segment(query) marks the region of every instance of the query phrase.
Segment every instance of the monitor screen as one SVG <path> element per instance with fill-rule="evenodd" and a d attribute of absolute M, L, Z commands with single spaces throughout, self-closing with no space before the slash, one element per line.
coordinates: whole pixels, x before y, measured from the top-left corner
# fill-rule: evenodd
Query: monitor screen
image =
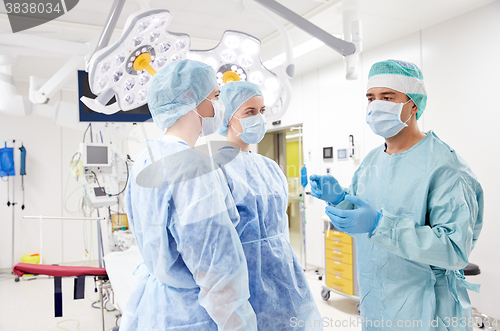
<path fill-rule="evenodd" d="M 333 147 L 324 147 L 323 150 L 323 158 L 325 159 L 329 159 L 333 158 Z"/>
<path fill-rule="evenodd" d="M 95 196 L 98 197 L 106 196 L 106 193 L 104 187 L 95 187 L 94 190 Z"/>
<path fill-rule="evenodd" d="M 87 162 L 88 165 L 107 165 L 108 163 L 108 147 L 106 146 L 86 146 Z"/>
<path fill-rule="evenodd" d="M 93 99 L 97 97 L 91 92 L 88 80 L 88 73 L 79 69 L 78 74 L 79 96 L 79 116 L 80 122 L 132 122 L 136 123 L 145 122 L 152 119 L 147 104 L 135 109 L 126 112 L 122 111 L 109 115 L 104 114 L 93 111 L 80 101 L 80 97 L 85 96 Z M 114 103 L 116 100 L 114 96 L 108 103 L 108 105 Z"/>

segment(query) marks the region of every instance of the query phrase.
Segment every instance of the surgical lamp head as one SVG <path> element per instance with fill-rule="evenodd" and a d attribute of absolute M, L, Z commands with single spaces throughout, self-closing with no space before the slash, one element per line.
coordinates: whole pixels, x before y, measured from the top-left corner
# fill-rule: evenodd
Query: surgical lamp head
<path fill-rule="evenodd" d="M 214 48 L 210 50 L 198 51 L 191 50 L 188 56 L 189 59 L 201 61 L 211 66 L 216 73 L 217 83 L 221 87 L 230 82 L 248 81 L 258 85 L 264 97 L 266 107 L 271 108 L 277 105 L 281 98 L 283 90 L 283 81 L 274 73 L 266 68 L 263 64 L 260 57 L 261 53 L 261 44 L 260 40 L 245 33 L 230 30 L 225 31 L 219 44 Z"/>
<path fill-rule="evenodd" d="M 147 88 L 156 72 L 163 69 L 167 64 L 186 59 L 190 46 L 190 39 L 189 35 L 168 32 L 167 28 L 172 18 L 169 10 L 153 9 L 132 14 L 127 20 L 123 34 L 117 42 L 102 49 L 93 54 L 88 66 L 90 89 L 98 97 L 94 103 L 88 99 L 81 99 L 92 109 L 104 113 L 111 114 L 119 110 L 128 111 L 137 108 L 147 103 Z M 114 95 L 117 101 L 115 106 L 105 106 Z"/>
<path fill-rule="evenodd" d="M 147 91 L 148 99 L 148 105 L 154 121 L 157 126 L 163 130 L 168 128 L 174 124 L 179 118 L 195 108 L 217 87 L 217 83 L 215 73 L 212 67 L 204 63 L 191 60 L 184 60 L 169 64 L 165 68 L 154 75 Z"/>
<path fill-rule="evenodd" d="M 420 69 L 413 63 L 396 60 L 389 60 L 375 63 L 371 68 L 369 73 L 367 90 L 376 87 L 386 87 L 405 94 L 413 101 L 418 108 L 416 118 L 419 119 L 426 107 L 427 101 L 427 95 L 423 79 L 423 75 Z"/>

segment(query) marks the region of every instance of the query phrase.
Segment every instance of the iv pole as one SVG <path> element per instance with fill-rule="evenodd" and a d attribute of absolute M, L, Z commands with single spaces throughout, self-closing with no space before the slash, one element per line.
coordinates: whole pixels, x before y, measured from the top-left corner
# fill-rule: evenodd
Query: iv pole
<path fill-rule="evenodd" d="M 12 255 L 11 264 L 12 268 L 14 267 L 15 263 L 14 264 L 15 258 L 14 250 L 15 248 L 15 205 L 17 204 L 15 201 L 15 176 L 16 175 L 12 176 L 12 194 L 13 201 L 11 205 L 12 205 Z M 15 153 L 15 140 L 13 140 L 13 149 Z"/>
<path fill-rule="evenodd" d="M 300 220 L 300 254 L 301 260 L 303 264 L 303 269 L 306 270 L 307 268 L 306 245 L 305 228 L 305 219 L 304 192 L 304 188 L 299 184 L 299 198 Z M 299 130 L 299 137 L 298 141 L 299 145 L 299 173 L 301 168 L 302 162 L 302 127 L 301 126 L 297 127 L 291 127 L 290 130 L 291 131 Z"/>
<path fill-rule="evenodd" d="M 307 266 L 306 232 L 305 221 L 305 187 L 299 184 L 300 190 L 299 197 L 300 219 L 300 250 L 301 262 L 303 262 L 303 269 L 305 272 L 310 271 L 314 271 L 321 281 L 322 275 L 318 269 L 308 269 Z M 291 127 L 290 130 L 292 131 L 299 130 L 299 140 L 298 138 L 299 146 L 299 174 L 302 165 L 303 167 L 303 163 L 302 156 L 303 158 L 302 143 L 302 126 L 297 127 Z"/>

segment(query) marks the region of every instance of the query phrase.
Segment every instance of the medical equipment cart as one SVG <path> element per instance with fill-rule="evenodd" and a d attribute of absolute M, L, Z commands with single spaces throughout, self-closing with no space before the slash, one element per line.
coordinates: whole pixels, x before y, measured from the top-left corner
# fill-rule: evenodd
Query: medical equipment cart
<path fill-rule="evenodd" d="M 356 253 L 354 247 L 354 238 L 336 229 L 327 216 L 323 216 L 325 241 L 325 284 L 322 288 L 321 295 L 326 302 L 330 297 L 330 292 L 344 296 L 357 302 L 356 307 L 358 314 L 360 313 L 359 294 L 356 273 Z"/>

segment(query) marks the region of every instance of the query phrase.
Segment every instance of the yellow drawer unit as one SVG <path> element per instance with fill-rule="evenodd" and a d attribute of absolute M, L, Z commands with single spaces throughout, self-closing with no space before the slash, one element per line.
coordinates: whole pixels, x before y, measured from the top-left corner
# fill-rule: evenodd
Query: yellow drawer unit
<path fill-rule="evenodd" d="M 337 252 L 351 254 L 352 256 L 352 248 L 353 250 L 352 244 L 348 243 L 325 240 L 325 245 L 326 251 L 332 251 Z"/>
<path fill-rule="evenodd" d="M 349 295 L 353 295 L 354 293 L 354 284 L 352 279 L 347 279 L 327 272 L 326 283 L 326 285 L 330 288 Z"/>
<path fill-rule="evenodd" d="M 346 279 L 353 279 L 353 267 L 352 265 L 343 263 L 336 261 L 331 260 L 327 260 L 326 263 L 326 268 L 327 272 L 333 274 L 334 276 L 338 276 L 342 277 Z"/>
<path fill-rule="evenodd" d="M 329 231 L 325 230 L 325 242 L 332 241 L 330 242 L 344 243 L 353 245 L 352 244 L 352 237 L 342 232 L 335 230 L 331 230 Z"/>
<path fill-rule="evenodd" d="M 323 216 L 324 226 L 325 250 L 325 283 L 322 287 L 321 295 L 324 300 L 330 299 L 330 293 L 335 293 L 338 295 L 344 296 L 357 301 L 356 308 L 359 314 L 359 294 L 356 271 L 356 252 L 354 248 L 354 238 L 345 233 L 338 231 L 332 224 L 330 220 L 327 216 Z"/>
<path fill-rule="evenodd" d="M 352 268 L 353 260 L 352 254 L 345 253 L 334 250 L 328 250 L 328 248 L 325 252 L 325 256 L 326 262 L 330 261 L 334 261 L 339 262 L 343 264 L 349 264 Z"/>

